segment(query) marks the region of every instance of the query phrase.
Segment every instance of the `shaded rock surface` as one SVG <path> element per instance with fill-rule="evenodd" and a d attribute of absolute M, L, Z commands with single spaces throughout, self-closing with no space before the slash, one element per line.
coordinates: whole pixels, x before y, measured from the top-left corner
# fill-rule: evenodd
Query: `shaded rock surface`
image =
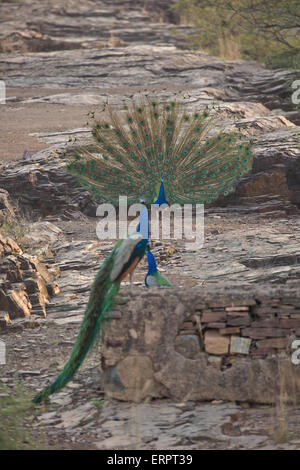
<path fill-rule="evenodd" d="M 3 223 L 7 216 L 8 217 L 14 217 L 15 215 L 15 209 L 11 200 L 8 192 L 4 189 L 0 189 L 0 222 Z"/>
<path fill-rule="evenodd" d="M 14 2 L 5 3 L 0 6 L 2 25 L 0 37 L 0 47 L 2 52 L 20 51 L 25 52 L 39 52 L 47 50 L 74 49 L 87 47 L 101 48 L 109 44 L 115 45 L 153 43 L 174 43 L 178 45 L 186 44 L 184 36 L 195 29 L 190 26 L 176 25 L 176 32 L 173 24 L 165 24 L 162 19 L 175 20 L 175 16 L 168 8 L 170 1 L 160 2 L 156 0 L 149 1 L 142 0 L 132 1 L 86 0 L 80 4 L 75 0 L 69 0 L 62 5 L 57 1 L 51 1 L 35 2 L 26 0 L 20 3 Z"/>
<path fill-rule="evenodd" d="M 50 152 L 46 151 L 36 155 L 33 161 L 30 159 L 19 161 L 6 165 L 0 176 L 0 186 L 6 187 L 8 191 L 23 209 L 31 212 L 34 217 L 45 216 L 53 214 L 65 215 L 70 218 L 75 217 L 82 217 L 82 213 L 89 215 L 95 215 L 97 205 L 92 199 L 91 195 L 79 185 L 74 180 L 71 176 L 67 174 L 64 168 L 65 162 L 60 159 L 55 151 Z"/>
<path fill-rule="evenodd" d="M 40 262 L 38 258 L 25 254 L 17 244 L 11 238 L 5 238 L 0 235 L 0 304 L 1 313 L 0 322 L 0 328 L 5 329 L 15 319 L 27 317 L 30 325 L 31 315 L 46 317 L 46 305 L 49 301 L 50 295 L 54 293 L 54 274 L 49 271 Z"/>

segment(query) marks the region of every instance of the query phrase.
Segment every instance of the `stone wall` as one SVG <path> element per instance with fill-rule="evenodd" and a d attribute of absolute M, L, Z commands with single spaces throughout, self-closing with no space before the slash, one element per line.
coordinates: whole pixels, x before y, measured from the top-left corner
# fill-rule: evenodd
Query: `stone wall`
<path fill-rule="evenodd" d="M 123 297 L 121 307 L 110 314 L 111 318 L 104 332 L 102 358 L 107 393 L 116 399 L 140 401 L 147 398 L 166 397 L 182 401 L 191 400 L 211 400 L 215 399 L 264 403 L 274 403 L 282 392 L 292 399 L 300 399 L 300 367 L 291 364 L 291 342 L 300 335 L 300 293 L 282 290 L 252 293 L 240 292 L 202 292 L 198 290 L 164 289 L 148 291 L 136 297 Z"/>
<path fill-rule="evenodd" d="M 27 318 L 33 319 L 32 315 L 46 318 L 46 306 L 50 297 L 58 293 L 59 289 L 55 281 L 55 275 L 43 265 L 37 257 L 25 254 L 15 241 L 8 237 L 3 237 L 0 233 L 0 332 L 6 329 L 13 320 Z"/>

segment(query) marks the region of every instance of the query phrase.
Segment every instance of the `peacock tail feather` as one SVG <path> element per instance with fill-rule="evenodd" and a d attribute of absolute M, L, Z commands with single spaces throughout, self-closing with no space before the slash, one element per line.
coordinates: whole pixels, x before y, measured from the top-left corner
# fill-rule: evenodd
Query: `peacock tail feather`
<path fill-rule="evenodd" d="M 158 272 L 156 262 L 154 257 L 148 245 L 147 250 L 148 270 L 147 274 L 145 278 L 145 283 L 146 287 L 155 287 L 168 286 L 172 286 L 172 284 L 164 277 Z"/>
<path fill-rule="evenodd" d="M 165 277 L 160 274 L 160 273 L 157 272 L 153 274 L 147 276 L 146 279 L 145 283 L 146 287 L 149 287 L 153 286 L 158 287 L 167 286 L 171 287 L 172 285 Z"/>
<path fill-rule="evenodd" d="M 95 122 L 92 128 L 93 146 L 82 147 L 69 159 L 68 170 L 96 197 L 118 205 L 119 195 L 127 196 L 129 204 L 139 202 L 139 197 L 143 194 L 146 203 L 154 203 L 162 176 L 167 197 L 169 203 L 210 203 L 221 195 L 225 196 L 234 189 L 235 183 L 251 170 L 252 162 L 251 143 L 246 141 L 242 133 L 217 132 L 217 118 L 209 113 L 208 109 L 191 113 L 185 105 L 176 102 L 164 103 L 147 101 L 142 103 L 134 102 L 120 111 L 108 106 L 102 119 Z"/>
<path fill-rule="evenodd" d="M 111 282 L 110 275 L 113 268 L 116 256 L 116 251 L 122 242 L 121 239 L 115 246 L 112 252 L 105 261 L 101 267 L 96 277 L 92 286 L 88 303 L 78 334 L 69 359 L 66 364 L 53 383 L 47 386 L 33 398 L 32 402 L 37 403 L 46 399 L 50 395 L 62 389 L 72 378 L 86 356 L 89 350 L 98 336 L 102 327 L 105 314 L 111 309 L 116 295 L 120 286 L 120 281 Z"/>

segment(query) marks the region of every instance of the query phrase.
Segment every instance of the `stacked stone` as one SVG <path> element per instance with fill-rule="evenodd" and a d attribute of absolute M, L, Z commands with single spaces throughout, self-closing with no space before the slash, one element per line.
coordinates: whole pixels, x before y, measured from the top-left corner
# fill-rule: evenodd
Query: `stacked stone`
<path fill-rule="evenodd" d="M 195 305 L 195 312 L 188 320 L 183 322 L 178 335 L 194 335 L 199 337 L 201 348 L 209 354 L 227 357 L 227 362 L 231 362 L 238 355 L 249 355 L 255 357 L 265 357 L 287 349 L 291 337 L 300 337 L 300 300 L 291 298 L 257 298 L 253 299 L 237 299 L 235 303 L 230 302 L 209 302 L 205 304 Z"/>
<path fill-rule="evenodd" d="M 32 257 L 24 254 L 19 246 L 10 238 L 4 238 L 0 234 L 0 330 L 5 328 L 12 320 L 20 318 L 28 317 L 34 314 L 39 316 L 46 317 L 46 305 L 50 296 L 60 291 L 54 281 L 54 274 L 49 271 L 36 257 Z"/>
<path fill-rule="evenodd" d="M 287 396 L 292 396 L 295 385 L 300 378 L 300 368 L 291 361 L 294 339 L 299 337 L 300 305 L 298 290 L 285 285 L 274 288 L 261 288 L 251 292 L 247 289 L 234 290 L 210 288 L 204 289 L 149 290 L 135 295 L 123 296 L 119 312 L 111 312 L 110 319 L 103 332 L 101 358 L 106 393 L 117 399 L 134 401 L 146 398 L 171 397 L 177 400 L 215 400 L 246 401 L 258 403 L 274 403 L 280 392 L 279 374 L 286 373 L 285 382 Z M 300 402 L 300 393 L 296 400 Z"/>

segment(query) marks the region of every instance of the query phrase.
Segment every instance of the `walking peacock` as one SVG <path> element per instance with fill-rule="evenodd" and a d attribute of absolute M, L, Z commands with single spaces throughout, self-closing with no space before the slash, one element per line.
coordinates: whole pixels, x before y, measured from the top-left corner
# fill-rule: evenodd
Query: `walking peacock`
<path fill-rule="evenodd" d="M 135 102 L 121 110 L 115 110 L 111 107 L 106 107 L 102 121 L 95 121 L 92 127 L 93 144 L 80 148 L 68 163 L 68 171 L 99 200 L 104 200 L 118 205 L 120 195 L 127 196 L 130 204 L 139 202 L 142 195 L 146 204 L 170 205 L 176 203 L 209 203 L 233 191 L 235 183 L 251 170 L 252 162 L 251 145 L 240 133 L 217 132 L 216 127 L 217 120 L 205 109 L 198 112 L 188 112 L 187 107 L 176 102 L 164 103 L 148 100 L 143 103 Z M 148 271 L 145 280 L 146 287 L 171 285 L 165 278 L 158 273 L 155 260 L 148 244 L 148 236 L 149 228 L 147 211 L 144 206 L 140 216 L 140 222 L 136 232 L 124 240 L 119 240 L 101 267 L 92 286 L 88 303 L 78 335 L 69 360 L 54 382 L 43 390 L 32 400 L 36 403 L 45 399 L 51 394 L 61 389 L 72 377 L 82 362 L 102 327 L 104 315 L 112 308 L 114 299 L 122 281 L 127 274 L 131 274 L 147 251 Z"/>

